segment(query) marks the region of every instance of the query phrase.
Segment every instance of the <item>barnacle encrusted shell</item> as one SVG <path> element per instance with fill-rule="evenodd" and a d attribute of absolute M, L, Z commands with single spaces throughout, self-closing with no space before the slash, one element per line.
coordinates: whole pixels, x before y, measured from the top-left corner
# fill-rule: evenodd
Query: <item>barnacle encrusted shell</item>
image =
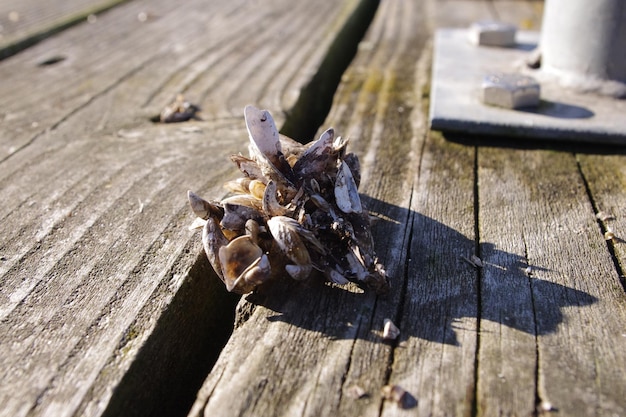
<path fill-rule="evenodd" d="M 385 270 L 375 254 L 368 212 L 363 206 L 358 193 L 360 178 L 358 157 L 346 151 L 348 140 L 336 136 L 332 128 L 323 132 L 320 138 L 306 145 L 302 145 L 278 133 L 273 119 L 268 111 L 249 106 L 243 110 L 249 136 L 248 157 L 234 154 L 231 159 L 243 174 L 242 178 L 226 182 L 225 187 L 233 194 L 220 201 L 207 201 L 190 191 L 188 196 L 192 210 L 203 222 L 203 245 L 210 263 L 229 291 L 247 293 L 277 276 L 287 276 L 299 281 L 309 278 L 314 270 L 320 271 L 328 281 L 343 285 L 350 281 L 379 292 L 386 292 L 389 286 Z"/>

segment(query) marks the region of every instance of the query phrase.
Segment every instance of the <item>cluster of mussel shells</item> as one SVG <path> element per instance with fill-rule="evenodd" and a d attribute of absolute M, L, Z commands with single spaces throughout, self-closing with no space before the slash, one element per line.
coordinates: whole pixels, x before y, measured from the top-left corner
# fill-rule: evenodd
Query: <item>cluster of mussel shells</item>
<path fill-rule="evenodd" d="M 189 190 L 188 195 L 191 207 L 197 217 L 196 226 L 203 228 L 202 239 L 205 252 L 215 271 L 225 284 L 228 291 L 245 294 L 274 279 L 287 276 L 299 281 L 306 279 L 318 270 L 328 281 L 338 284 L 346 284 L 350 281 L 379 292 L 386 292 L 389 284 L 384 268 L 375 255 L 369 213 L 364 209 L 357 190 L 360 179 L 359 161 L 356 155 L 346 152 L 348 141 L 334 135 L 334 129 L 328 129 L 316 140 L 306 145 L 302 145 L 278 133 L 273 119 L 268 111 L 247 106 L 244 111 L 249 138 L 249 158 L 239 154 L 230 157 L 245 176 L 224 185 L 232 194 L 221 201 L 206 201 Z"/>

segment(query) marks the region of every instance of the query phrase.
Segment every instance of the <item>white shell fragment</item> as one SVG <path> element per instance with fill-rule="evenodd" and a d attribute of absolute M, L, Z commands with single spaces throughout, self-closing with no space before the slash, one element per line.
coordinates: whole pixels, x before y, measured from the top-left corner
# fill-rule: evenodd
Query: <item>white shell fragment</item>
<path fill-rule="evenodd" d="M 540 412 L 555 412 L 559 410 L 553 406 L 549 401 L 541 401 L 537 407 Z"/>
<path fill-rule="evenodd" d="M 273 119 L 269 112 L 265 110 L 260 110 L 252 106 L 247 106 L 244 110 L 250 140 L 250 144 L 254 147 L 270 160 L 278 155 L 282 153 L 278 132 Z"/>
<path fill-rule="evenodd" d="M 309 252 L 307 248 L 300 237 L 304 230 L 296 220 L 285 216 L 277 216 L 269 219 L 267 224 L 272 235 L 280 248 L 293 264 L 286 265 L 285 269 L 291 277 L 297 280 L 302 280 L 307 278 L 311 271 L 312 267 Z"/>
<path fill-rule="evenodd" d="M 615 236 L 614 232 L 613 232 L 609 230 L 604 233 L 604 239 L 607 241 L 614 241 L 616 240 L 616 236 Z"/>
<path fill-rule="evenodd" d="M 337 205 L 343 213 L 362 213 L 362 208 L 361 203 L 356 184 L 353 177 L 350 169 L 346 163 L 342 162 L 338 170 L 334 192 Z"/>
<path fill-rule="evenodd" d="M 608 221 L 615 220 L 615 217 L 611 214 L 603 211 L 599 211 L 596 215 L 596 218 L 604 222 L 604 221 Z"/>
<path fill-rule="evenodd" d="M 197 218 L 196 217 L 190 226 L 189 225 L 189 230 L 193 231 L 194 230 L 202 229 L 206 223 L 206 220 L 198 217 Z"/>
<path fill-rule="evenodd" d="M 198 106 L 186 101 L 183 96 L 178 94 L 174 102 L 166 106 L 161 112 L 159 116 L 160 123 L 177 123 L 186 121 L 197 118 L 197 113 L 201 110 Z"/>
<path fill-rule="evenodd" d="M 484 265 L 482 261 L 478 256 L 474 255 L 472 255 L 470 259 L 477 267 L 482 268 Z"/>
<path fill-rule="evenodd" d="M 384 321 L 383 334 L 383 338 L 386 340 L 395 340 L 400 335 L 400 331 L 398 328 L 390 319 L 386 318 Z"/>
<path fill-rule="evenodd" d="M 207 201 L 190 191 L 188 197 L 193 212 L 198 218 L 193 227 L 203 226 L 203 247 L 214 269 L 229 291 L 245 294 L 253 291 L 269 281 L 283 277 L 300 281 L 310 278 L 316 270 L 328 281 L 341 285 L 351 281 L 380 293 L 386 292 L 389 286 L 385 269 L 376 256 L 370 228 L 370 214 L 363 208 L 358 191 L 360 177 L 358 157 L 346 151 L 348 141 L 336 136 L 332 128 L 323 132 L 317 140 L 305 145 L 280 135 L 270 113 L 247 105 L 244 112 L 249 139 L 248 156 L 234 155 L 230 157 L 243 174 L 242 178 L 226 182 L 224 186 L 232 194 L 219 201 Z"/>
<path fill-rule="evenodd" d="M 464 261 L 475 268 L 482 268 L 484 265 L 483 261 L 477 256 L 473 255 L 469 258 L 463 255 L 459 257 Z"/>
<path fill-rule="evenodd" d="M 367 392 L 361 386 L 357 385 L 353 385 L 349 387 L 348 387 L 346 391 L 347 395 L 352 398 L 356 399 L 360 399 L 368 396 Z"/>

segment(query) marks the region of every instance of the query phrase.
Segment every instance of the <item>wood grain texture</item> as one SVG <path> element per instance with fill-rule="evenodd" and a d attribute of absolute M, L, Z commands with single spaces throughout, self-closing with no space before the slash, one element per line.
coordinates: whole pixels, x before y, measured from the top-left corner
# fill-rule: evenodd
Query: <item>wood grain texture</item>
<path fill-rule="evenodd" d="M 92 22 L 97 19 L 97 15 L 128 0 L 85 0 L 51 1 L 42 2 L 35 0 L 15 1 L 0 1 L 0 59 L 14 54 L 50 36 L 76 24 L 86 21 L 89 15 Z M 51 63 L 44 59 L 39 64 L 46 65 Z M 61 54 L 55 58 L 62 58 Z"/>
<path fill-rule="evenodd" d="M 438 133 L 428 131 L 426 115 L 429 74 L 431 63 L 431 40 L 425 36 L 424 51 L 419 58 L 411 88 L 405 85 L 402 89 L 414 91 L 421 95 L 409 119 L 414 133 L 420 139 L 414 145 L 413 159 L 416 169 L 412 182 L 410 207 L 409 242 L 405 281 L 396 321 L 402 332 L 399 343 L 395 347 L 387 383 L 400 386 L 408 391 L 417 401 L 416 410 L 408 413 L 419 415 L 469 415 L 473 412 L 477 321 L 477 271 L 461 259 L 475 254 L 474 197 L 474 149 L 445 141 Z M 428 8 L 419 13 L 424 21 L 409 26 L 414 31 L 425 30 L 439 6 L 431 3 Z M 385 416 L 407 415 L 407 411 L 391 401 L 385 401 L 381 414 Z M 401 68 L 409 67 L 409 61 L 399 60 Z M 395 120 L 385 117 L 391 125 L 396 124 Z M 397 103 L 399 109 L 404 103 Z"/>
<path fill-rule="evenodd" d="M 326 286 L 275 290 L 240 301 L 236 330 L 198 396 L 191 415 L 327 415 L 534 415 L 558 411 L 564 415 L 621 414 L 625 405 L 618 393 L 625 389 L 617 374 L 623 371 L 623 292 L 609 249 L 603 244 L 583 176 L 571 152 L 482 146 L 453 143 L 426 129 L 423 92 L 427 87 L 429 25 L 469 25 L 477 16 L 512 20 L 528 28 L 539 27 L 537 5 L 526 2 L 424 2 L 419 5 L 388 1 L 382 3 L 354 62 L 344 76 L 325 126 L 332 125 L 341 133 L 350 137 L 363 166 L 362 194 L 372 210 L 387 219 L 375 231 L 381 257 L 389 267 L 394 286 L 387 298 L 351 294 Z M 381 398 L 380 389 L 385 384 L 399 384 L 411 394 L 416 410 L 404 410 Z M 376 338 L 384 317 L 392 318 L 402 331 L 399 341 L 390 345 Z M 621 159 L 614 159 L 603 172 L 618 170 L 610 189 L 618 194 Z M 462 260 L 480 254 L 485 264 L 480 268 Z M 365 398 L 354 398 L 355 386 L 366 392 Z M 607 319 L 606 330 L 599 322 Z"/>
<path fill-rule="evenodd" d="M 223 340 L 234 316 L 224 291 L 198 280 L 202 264 L 206 281 L 206 259 L 198 260 L 200 237 L 186 229 L 192 218 L 186 203 L 187 188 L 208 196 L 223 196 L 222 183 L 237 171 L 227 156 L 246 149 L 247 136 L 241 115 L 244 104 L 252 103 L 269 108 L 280 122 L 317 69 L 338 32 L 358 6 L 359 2 L 290 2 L 278 0 L 259 4 L 246 1 L 187 2 L 184 7 L 165 1 L 136 1 L 117 7 L 90 24 L 79 25 L 6 60 L 0 65 L 3 120 L 0 171 L 1 225 L 0 262 L 0 355 L 2 415 L 116 415 L 154 414 L 190 405 L 176 399 L 191 380 L 210 365 L 205 358 L 191 358 Z M 202 121 L 179 125 L 154 124 L 150 119 L 180 91 L 203 108 Z M 54 65 L 40 67 L 38 61 L 62 52 L 67 58 Z M 149 19 L 140 23 L 136 15 L 149 11 Z M 195 348 L 182 354 L 177 349 Z"/>
<path fill-rule="evenodd" d="M 625 155 L 623 150 L 616 151 L 612 149 L 590 150 L 586 153 L 580 153 L 576 155 L 579 166 L 592 200 L 592 203 L 598 219 L 600 230 L 607 238 L 606 233 L 613 233 L 615 239 L 605 239 L 608 246 L 614 257 L 614 261 L 621 275 L 622 285 L 626 286 L 626 278 L 624 273 L 626 268 L 626 204 L 624 204 L 624 189 L 626 189 L 626 174 Z"/>
<path fill-rule="evenodd" d="M 623 150 L 606 149 L 605 154 L 593 152 L 577 154 L 577 159 L 584 179 L 588 188 L 600 227 L 600 233 L 612 233 L 616 238 L 607 240 L 607 244 L 614 257 L 614 261 L 620 273 L 622 285 L 626 287 L 626 205 L 624 193 L 626 186 L 626 156 Z"/>
<path fill-rule="evenodd" d="M 609 172 L 613 172 L 613 194 L 620 186 L 620 164 L 624 164 L 623 155 L 595 156 L 595 163 L 585 165 L 579 162 L 593 160 L 593 156 L 574 154 L 589 148 L 561 146 L 554 151 L 481 147 L 478 152 L 479 228 L 481 255 L 486 264 L 481 274 L 481 315 L 478 366 L 477 412 L 486 415 L 527 415 L 557 411 L 566 415 L 620 415 L 626 408 L 623 394 L 626 384 L 621 376 L 626 368 L 625 340 L 623 331 L 626 313 L 624 291 L 620 284 L 621 267 L 612 261 L 618 243 L 603 243 L 602 230 L 595 215 L 599 206 L 606 204 L 609 211 L 616 210 L 615 202 L 606 202 Z M 523 26 L 539 27 L 535 3 L 499 1 L 493 3 L 494 17 Z M 595 168 L 602 165 L 605 159 L 602 175 Z"/>
<path fill-rule="evenodd" d="M 399 323 L 403 332 L 402 340 L 394 352 L 390 383 L 398 384 L 413 394 L 418 402 L 417 408 L 420 415 L 467 415 L 472 413 L 475 387 L 475 361 L 477 337 L 477 270 L 463 260 L 475 254 L 473 199 L 473 169 L 474 149 L 445 142 L 441 136 L 431 132 L 426 139 L 419 174 L 415 183 L 411 205 L 413 216 L 407 280 Z M 401 415 L 405 413 L 392 403 L 387 403 L 382 415 Z"/>
<path fill-rule="evenodd" d="M 374 21 L 360 47 L 357 56 L 344 76 L 324 128 L 332 125 L 339 134 L 350 138 L 350 148 L 361 158 L 362 180 L 361 193 L 368 208 L 382 217 L 374 227 L 378 256 L 386 264 L 393 288 L 384 298 L 361 292 L 352 287 L 344 288 L 312 283 L 306 286 L 277 287 L 265 294 L 247 297 L 239 303 L 239 320 L 231 338 L 200 392 L 190 415 L 379 415 L 383 403 L 380 390 L 388 382 L 394 344 L 381 340 L 384 318 L 397 319 L 404 290 L 412 219 L 411 204 L 413 184 L 418 171 L 424 128 L 424 115 L 415 81 L 418 61 L 423 53 L 427 34 L 423 19 L 424 5 L 414 2 L 382 1 Z M 355 387 L 360 387 L 367 395 L 359 400 L 354 393 Z M 427 65 L 422 65 L 419 74 L 425 78 Z"/>
<path fill-rule="evenodd" d="M 478 154 L 481 253 L 486 264 L 481 281 L 481 330 L 479 361 L 479 409 L 487 414 L 521 412 L 532 415 L 535 406 L 548 403 L 566 415 L 619 414 L 624 410 L 624 380 L 619 376 L 626 365 L 623 330 L 625 315 L 624 292 L 601 234 L 575 159 L 570 152 L 507 150 L 482 148 Z M 496 216 L 507 218 L 507 227 L 493 220 Z M 499 399 L 508 393 L 517 401 L 503 402 Z M 502 377 L 494 385 L 494 373 Z M 537 385 L 533 393 L 533 379 Z"/>
<path fill-rule="evenodd" d="M 380 2 L 375 18 L 343 78 L 322 129 L 332 125 L 362 161 L 362 200 L 379 220 L 373 227 L 378 254 L 391 276 L 392 292 L 383 296 L 313 280 L 300 284 L 286 280 L 241 300 L 226 292 L 201 251 L 199 235 L 186 229 L 192 219 L 184 194 L 189 188 L 208 198 L 225 195 L 220 184 L 239 175 L 227 155 L 246 151 L 247 139 L 241 108 L 249 103 L 271 110 L 279 125 L 298 123 L 319 104 L 301 98 L 320 85 L 318 79 L 344 50 L 337 38 L 364 7 L 376 7 L 378 1 L 187 1 L 184 6 L 163 0 L 137 0 L 117 6 L 91 23 L 78 25 L 0 62 L 0 220 L 0 416 L 77 415 L 183 415 L 193 405 L 190 415 L 373 416 L 418 415 L 626 415 L 626 331 L 625 265 L 626 261 L 626 156 L 622 149 L 488 140 L 428 131 L 427 116 L 432 31 L 439 26 L 464 26 L 482 18 L 503 19 L 531 29 L 539 27 L 541 1 L 387 0 Z M 199 121 L 165 125 L 150 120 L 180 92 L 202 108 Z M 381 387 L 394 383 L 409 391 L 412 401 L 408 411 L 383 398 Z M 383 321 L 390 317 L 402 332 L 396 341 L 382 340 Z M 41 16 L 63 15 L 62 8 L 42 9 Z M 482 257 L 482 269 L 464 261 L 474 255 Z M 604 240 L 608 230 L 617 238 Z"/>

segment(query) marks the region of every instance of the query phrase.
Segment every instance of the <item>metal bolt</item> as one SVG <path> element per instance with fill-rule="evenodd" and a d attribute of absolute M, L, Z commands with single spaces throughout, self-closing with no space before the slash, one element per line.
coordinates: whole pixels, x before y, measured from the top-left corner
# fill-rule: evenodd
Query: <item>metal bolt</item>
<path fill-rule="evenodd" d="M 511 109 L 516 109 L 526 107 L 538 107 L 540 100 L 540 85 L 534 78 L 518 74 L 508 74 L 499 73 L 486 75 L 482 84 L 482 99 L 484 103 L 489 105 Z"/>
<path fill-rule="evenodd" d="M 515 45 L 515 39 L 517 28 L 513 25 L 502 22 L 492 21 L 480 21 L 472 24 L 469 29 L 469 38 L 471 43 L 482 46 L 498 46 L 502 47 Z"/>

